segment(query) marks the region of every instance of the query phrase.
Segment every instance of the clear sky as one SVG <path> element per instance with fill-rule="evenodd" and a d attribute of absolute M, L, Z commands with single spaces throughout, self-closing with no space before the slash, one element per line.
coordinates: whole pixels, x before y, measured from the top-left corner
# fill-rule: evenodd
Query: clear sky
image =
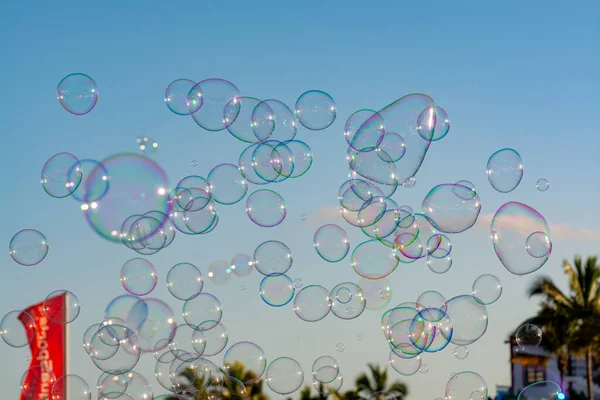
<path fill-rule="evenodd" d="M 431 274 L 423 261 L 401 266 L 390 276 L 393 292 L 391 304 L 415 300 L 420 292 L 435 289 L 449 297 L 470 292 L 472 281 L 482 273 L 495 273 L 505 286 L 502 298 L 489 308 L 489 331 L 471 347 L 467 360 L 456 360 L 451 351 L 423 356 L 430 372 L 400 379 L 410 386 L 409 400 L 441 398 L 450 373 L 471 369 L 483 375 L 492 394 L 496 385 L 509 382 L 507 333 L 536 310 L 536 303 L 525 298 L 525 289 L 536 276 L 547 273 L 565 287 L 560 261 L 575 254 L 592 255 L 600 252 L 598 96 L 599 46 L 598 4 L 592 1 L 579 3 L 537 2 L 426 4 L 415 2 L 326 2 L 313 0 L 285 4 L 281 2 L 136 1 L 122 2 L 3 2 L 0 9 L 0 154 L 3 187 L 1 243 L 6 245 L 18 230 L 31 226 L 45 233 L 51 246 L 49 256 L 36 267 L 20 267 L 6 253 L 0 262 L 0 314 L 36 303 L 56 289 L 69 289 L 79 297 L 83 312 L 71 325 L 71 370 L 94 386 L 99 374 L 79 344 L 85 328 L 101 320 L 106 302 L 124 292 L 119 281 L 120 267 L 136 253 L 100 239 L 87 225 L 75 200 L 49 198 L 38 184 L 41 167 L 52 154 L 65 151 L 83 158 L 101 159 L 118 152 L 136 150 L 135 138 L 145 134 L 159 141 L 159 151 L 154 157 L 167 172 L 172 184 L 190 173 L 203 175 L 220 162 L 235 162 L 245 146 L 226 133 L 205 132 L 190 119 L 170 113 L 163 103 L 164 88 L 176 78 L 202 79 L 217 77 L 233 81 L 244 95 L 279 99 L 292 106 L 299 95 L 308 89 L 322 89 L 337 101 L 338 119 L 327 131 L 299 131 L 297 138 L 311 145 L 316 160 L 306 177 L 274 187 L 285 198 L 289 213 L 282 226 L 271 229 L 256 227 L 245 216 L 243 203 L 220 209 L 220 223 L 213 233 L 198 238 L 179 235 L 170 247 L 149 258 L 160 273 L 156 294 L 179 312 L 181 304 L 169 295 L 163 283 L 170 265 L 185 261 L 198 265 L 205 274 L 209 263 L 252 251 L 264 239 L 283 238 L 296 257 L 289 275 L 330 288 L 342 281 L 359 281 L 348 260 L 328 265 L 312 249 L 312 234 L 325 221 L 316 217 L 336 206 L 337 190 L 347 171 L 343 125 L 350 114 L 361 107 L 378 109 L 409 93 L 427 93 L 449 112 L 452 128 L 447 137 L 430 148 L 413 189 L 401 189 L 394 198 L 418 209 L 424 195 L 436 184 L 468 179 L 475 183 L 483 204 L 481 223 L 468 232 L 452 237 L 454 265 L 446 275 Z M 248 339 L 262 346 L 269 360 L 286 354 L 299 360 L 308 378 L 313 359 L 327 353 L 337 357 L 347 389 L 366 362 L 387 363 L 388 349 L 379 330 L 380 311 L 368 311 L 352 323 L 331 316 L 314 325 L 298 320 L 290 306 L 274 310 L 258 298 L 258 273 L 218 287 L 208 281 L 204 288 L 220 297 L 231 343 Z M 555 245 L 551 259 L 538 273 L 520 278 L 509 273 L 497 260 L 488 236 L 489 219 L 501 204 L 514 199 L 531 205 L 547 217 Z M 58 81 L 71 72 L 84 72 L 95 79 L 101 98 L 91 114 L 77 118 L 63 110 L 55 99 Z M 488 184 L 485 171 L 488 156 L 502 147 L 515 147 L 523 158 L 525 173 L 520 187 L 508 194 L 496 193 Z M 2 398 L 17 398 L 28 351 L 0 344 Z M 154 357 L 144 354 L 136 370 L 149 378 L 157 394 L 163 392 L 153 376 Z M 535 182 L 543 176 L 551 182 L 548 192 L 536 191 Z M 359 234 L 348 228 L 352 247 L 363 240 Z M 345 343 L 345 352 L 337 353 L 336 343 Z M 340 217 L 327 220 L 345 226 Z M 303 212 L 310 218 L 300 222 Z"/>

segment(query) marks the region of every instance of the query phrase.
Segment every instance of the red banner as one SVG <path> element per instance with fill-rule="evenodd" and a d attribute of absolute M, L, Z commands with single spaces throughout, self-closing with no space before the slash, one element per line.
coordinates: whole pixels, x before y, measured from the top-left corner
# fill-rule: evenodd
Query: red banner
<path fill-rule="evenodd" d="M 23 382 L 23 387 L 28 388 L 21 393 L 21 400 L 44 400 L 50 398 L 53 382 L 67 374 L 66 355 L 66 332 L 67 328 L 65 324 L 57 323 L 66 321 L 66 295 L 59 295 L 32 306 L 23 311 L 34 317 L 36 333 L 30 344 L 31 354 L 31 360 L 29 368 L 40 366 L 54 372 L 55 378 L 42 370 L 41 375 L 38 371 L 29 373 Z M 19 318 L 23 324 L 27 323 L 26 315 L 22 314 Z M 51 313 L 44 313 L 44 302 Z M 52 321 L 46 316 L 51 315 Z M 64 389 L 59 391 L 64 394 Z"/>

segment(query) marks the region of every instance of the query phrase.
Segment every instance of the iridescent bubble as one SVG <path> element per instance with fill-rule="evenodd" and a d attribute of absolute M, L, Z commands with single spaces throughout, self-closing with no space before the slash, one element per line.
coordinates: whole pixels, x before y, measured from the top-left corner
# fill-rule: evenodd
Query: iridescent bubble
<path fill-rule="evenodd" d="M 558 400 L 566 398 L 560 387 L 557 383 L 550 381 L 540 381 L 532 384 L 526 387 L 520 392 L 518 396 L 518 400 L 544 400 L 542 399 L 551 400 Z"/>
<path fill-rule="evenodd" d="M 197 82 L 181 78 L 183 79 L 178 79 L 172 82 L 166 87 L 164 101 L 169 110 L 178 115 L 188 115 L 196 112 L 203 104 L 203 100 L 202 96 L 196 96 L 192 98 L 189 97 L 190 92 Z"/>
<path fill-rule="evenodd" d="M 487 386 L 483 378 L 477 373 L 470 371 L 464 371 L 452 375 L 446 385 L 445 391 L 446 399 L 449 400 L 459 400 L 463 399 L 474 400 L 485 400 L 488 396 L 488 391 Z"/>
<path fill-rule="evenodd" d="M 266 276 L 275 273 L 285 274 L 290 269 L 293 263 L 293 259 L 291 251 L 288 246 L 281 242 L 273 240 L 262 242 L 255 250 L 253 256 L 253 264 L 257 271 Z"/>
<path fill-rule="evenodd" d="M 308 322 L 316 322 L 326 317 L 331 310 L 332 302 L 329 296 L 329 291 L 322 286 L 316 285 L 310 285 L 301 289 L 296 295 L 294 299 L 294 310 L 297 316 L 301 319 Z"/>
<path fill-rule="evenodd" d="M 475 187 L 473 183 L 467 180 L 460 180 L 454 184 L 453 193 L 460 198 L 464 200 L 470 200 L 474 198 L 477 194 Z"/>
<path fill-rule="evenodd" d="M 381 185 L 385 185 L 394 187 L 398 186 L 399 182 L 397 178 L 396 164 L 391 159 L 383 150 L 378 151 L 360 152 L 352 151 L 347 157 L 348 164 L 353 175 L 355 173 L 366 179 Z"/>
<path fill-rule="evenodd" d="M 333 381 L 329 383 L 325 384 L 313 378 L 312 386 L 319 394 L 321 396 L 328 396 L 339 392 L 343 385 L 343 376 L 339 372 L 337 376 Z"/>
<path fill-rule="evenodd" d="M 552 243 L 549 237 L 545 232 L 537 231 L 529 235 L 526 240 L 526 245 L 525 247 L 528 254 L 535 258 L 542 258 L 547 256 L 551 253 L 552 249 Z"/>
<path fill-rule="evenodd" d="M 339 318 L 348 320 L 356 318 L 361 315 L 366 307 L 366 300 L 364 296 L 362 288 L 355 284 L 350 282 L 346 282 L 336 285 L 329 294 L 329 296 L 331 303 L 331 312 Z"/>
<path fill-rule="evenodd" d="M 209 187 L 214 201 L 220 204 L 229 205 L 234 204 L 242 200 L 248 190 L 248 185 L 246 181 L 240 173 L 238 166 L 231 164 L 226 163 L 215 166 L 209 173 L 207 179 L 209 183 Z"/>
<path fill-rule="evenodd" d="M 439 309 L 446 312 L 446 300 L 444 296 L 440 293 L 436 291 L 430 290 L 422 293 L 418 296 L 416 303 L 417 303 L 417 307 L 416 307 L 419 311 L 429 309 Z"/>
<path fill-rule="evenodd" d="M 206 343 L 202 334 L 202 331 L 196 330 L 196 327 L 193 327 L 187 324 L 179 324 L 176 328 L 173 334 L 166 338 L 169 342 L 167 347 L 162 347 L 172 353 L 175 359 L 182 361 L 186 361 L 189 360 L 191 354 L 196 359 L 203 355 L 206 347 Z M 160 341 L 162 343 L 166 339 L 161 339 L 155 346 L 156 347 Z"/>
<path fill-rule="evenodd" d="M 239 364 L 243 366 L 245 370 L 251 372 L 245 375 L 243 382 L 245 385 L 249 385 L 261 378 L 265 371 L 267 366 L 267 360 L 263 350 L 259 346 L 254 343 L 245 341 L 232 345 L 226 352 L 224 356 L 223 363 L 226 372 L 234 368 Z"/>
<path fill-rule="evenodd" d="M 436 234 L 429 237 L 426 244 L 427 255 L 436 258 L 443 258 L 447 257 L 450 253 L 452 249 L 452 244 L 450 240 L 446 235 L 442 234 Z"/>
<path fill-rule="evenodd" d="M 433 272 L 437 274 L 442 274 L 448 272 L 452 265 L 452 259 L 449 255 L 444 258 L 436 258 L 428 256 L 426 262 L 429 269 Z"/>
<path fill-rule="evenodd" d="M 209 330 L 216 326 L 221 320 L 223 312 L 220 301 L 213 295 L 208 293 L 200 293 L 195 297 L 185 302 L 183 308 L 183 317 L 187 324 L 199 330 Z"/>
<path fill-rule="evenodd" d="M 224 118 L 225 125 L 230 134 L 240 141 L 247 143 L 252 143 L 261 142 L 267 140 L 273 132 L 274 124 L 266 124 L 259 127 L 254 125 L 252 119 L 252 113 L 261 100 L 251 97 L 240 96 L 233 99 L 226 104 L 224 111 Z M 270 108 L 266 105 L 263 105 L 266 109 Z"/>
<path fill-rule="evenodd" d="M 494 275 L 489 274 L 485 274 L 478 277 L 474 282 L 472 286 L 472 294 L 476 299 L 478 301 L 485 305 L 493 304 L 495 302 L 499 299 L 502 293 L 503 288 L 501 283 L 499 279 Z"/>
<path fill-rule="evenodd" d="M 268 367 L 265 374 L 265 381 L 270 389 L 279 394 L 284 395 L 293 393 L 301 387 L 304 381 L 304 373 L 301 366 L 295 359 L 288 357 L 279 357 L 271 362 Z"/>
<path fill-rule="evenodd" d="M 20 384 L 21 392 L 21 399 L 30 400 L 45 400 L 50 398 L 50 391 L 56 381 L 56 377 L 53 371 L 45 366 L 39 365 L 35 365 L 28 369 L 22 376 Z M 41 390 L 42 387 L 48 387 L 46 391 Z"/>
<path fill-rule="evenodd" d="M 469 353 L 468 347 L 464 346 L 458 346 L 454 349 L 453 353 L 456 358 L 461 360 L 467 358 Z"/>
<path fill-rule="evenodd" d="M 87 197 L 87 201 L 92 202 L 99 200 L 106 194 L 109 188 L 109 183 L 108 178 L 109 174 L 105 167 L 98 161 L 91 159 L 84 159 L 79 161 L 75 167 L 71 168 L 67 178 L 67 182 L 74 182 L 78 179 L 77 176 L 82 175 L 82 180 L 76 190 L 72 192 L 71 197 L 80 202 L 83 202 Z M 93 194 L 88 195 L 86 191 L 86 183 L 88 178 L 97 167 L 100 170 L 102 175 L 108 177 L 104 182 L 104 188 L 100 187 L 96 187 Z M 84 204 L 82 209 L 89 206 L 89 204 Z"/>
<path fill-rule="evenodd" d="M 117 345 L 111 347 L 118 349 L 112 355 L 106 358 L 91 357 L 91 360 L 98 369 L 111 375 L 122 375 L 132 370 L 137 364 L 141 355 L 141 351 L 138 345 L 139 340 L 137 340 L 136 335 L 129 329 L 123 326 L 122 328 L 126 333 L 121 336 Z M 92 344 L 99 341 L 97 338 L 92 339 Z M 115 329 L 114 325 L 111 329 Z"/>
<path fill-rule="evenodd" d="M 297 140 L 291 140 L 289 141 L 281 142 L 274 147 L 273 152 L 274 154 L 291 156 L 292 160 L 293 168 L 292 172 L 289 174 L 289 178 L 297 178 L 306 174 L 311 167 L 313 162 L 313 153 L 311 148 L 304 142 Z M 282 166 L 277 166 L 276 169 L 281 170 Z"/>
<path fill-rule="evenodd" d="M 249 218 L 257 225 L 264 227 L 271 227 L 279 225 L 285 218 L 287 214 L 287 210 L 283 198 L 276 192 L 266 189 L 262 189 L 254 192 L 248 196 L 246 203 L 246 212 Z"/>
<path fill-rule="evenodd" d="M 326 384 L 333 382 L 339 375 L 339 367 L 336 359 L 331 356 L 326 355 L 316 358 L 311 367 L 313 379 L 321 383 Z"/>
<path fill-rule="evenodd" d="M 128 380 L 126 394 L 134 400 L 140 400 L 153 399 L 155 398 L 150 384 L 146 378 L 142 375 L 136 372 L 132 371 L 126 374 Z"/>
<path fill-rule="evenodd" d="M 28 313 L 18 310 L 17 310 L 6 313 L 0 322 L 0 335 L 6 344 L 12 347 L 17 348 L 25 347 L 32 342 L 36 335 L 36 326 L 34 318 Z"/>
<path fill-rule="evenodd" d="M 518 329 L 515 335 L 516 342 L 521 348 L 528 347 L 535 347 L 539 346 L 542 340 L 542 333 L 541 329 L 537 326 L 533 324 L 522 324 Z"/>
<path fill-rule="evenodd" d="M 63 152 L 56 154 L 46 161 L 42 168 L 40 182 L 45 192 L 52 197 L 57 198 L 64 198 L 73 194 L 78 188 L 81 183 L 83 176 L 79 163 L 79 159 L 72 154 Z"/>
<path fill-rule="evenodd" d="M 361 278 L 357 285 L 362 288 L 364 297 L 366 302 L 366 308 L 369 310 L 378 310 L 383 308 L 391 301 L 393 292 L 391 286 L 391 284 L 387 278 L 384 278 L 376 280 Z"/>
<path fill-rule="evenodd" d="M 403 187 L 407 188 L 411 188 L 415 186 L 416 182 L 416 178 L 414 176 L 406 179 L 402 184 Z"/>
<path fill-rule="evenodd" d="M 547 222 L 541 214 L 532 208 L 524 204 L 516 202 L 508 202 L 499 208 L 492 220 L 490 232 L 496 254 L 507 270 L 516 275 L 524 275 L 529 274 L 541 268 L 547 261 L 551 253 L 551 236 Z M 544 256 L 545 249 L 549 250 Z"/>
<path fill-rule="evenodd" d="M 16 233 L 12 238 L 9 244 L 9 253 L 12 259 L 19 264 L 25 266 L 31 266 L 39 264 L 47 256 L 49 249 L 48 241 L 42 233 L 34 229 L 25 229 Z"/>
<path fill-rule="evenodd" d="M 350 246 L 347 235 L 344 229 L 337 225 L 333 224 L 322 225 L 315 233 L 313 240 L 315 249 L 321 258 L 329 262 L 334 263 L 343 260 L 348 253 L 350 248 Z"/>
<path fill-rule="evenodd" d="M 242 277 L 247 276 L 253 271 L 254 267 L 253 259 L 248 255 L 243 253 L 239 253 L 232 258 L 231 263 L 231 268 L 233 272 L 236 276 Z"/>
<path fill-rule="evenodd" d="M 147 136 L 141 136 L 136 139 L 136 142 L 140 151 L 145 154 L 151 154 L 157 151 L 159 146 L 157 141 Z"/>
<path fill-rule="evenodd" d="M 358 245 L 354 250 L 351 257 L 351 265 L 355 272 L 361 276 L 368 279 L 381 279 L 391 274 L 396 268 L 399 262 L 396 256 L 397 250 L 383 246 L 378 240 L 369 240 Z"/>
<path fill-rule="evenodd" d="M 192 264 L 188 263 L 180 263 L 173 266 L 167 274 L 166 283 L 167 288 L 174 297 L 180 300 L 187 301 L 197 296 L 202 291 L 204 282 L 200 270 Z"/>
<path fill-rule="evenodd" d="M 295 104 L 295 114 L 301 124 L 308 129 L 314 131 L 326 129 L 335 121 L 337 113 L 336 105 L 334 99 L 328 94 L 319 90 L 310 90 L 300 95 Z"/>
<path fill-rule="evenodd" d="M 69 400 L 91 400 L 91 389 L 85 380 L 77 375 L 69 374 L 61 377 L 55 382 L 52 388 L 50 397 L 54 400 L 67 400 L 67 392 Z"/>
<path fill-rule="evenodd" d="M 96 167 L 87 178 L 85 182 L 86 196 L 83 201 L 90 207 L 85 209 L 84 213 L 89 224 L 101 237 L 114 242 L 119 242 L 129 234 L 130 225 L 125 233 L 122 226 L 131 215 L 143 215 L 149 211 L 158 211 L 166 218 L 170 210 L 167 193 L 168 181 L 166 174 L 158 164 L 148 158 L 135 154 L 125 153 L 115 155 L 101 161 L 102 168 Z M 149 238 L 161 229 L 165 221 L 157 221 L 150 232 L 138 232 L 137 240 L 144 240 Z M 101 199 L 90 202 L 89 199 L 98 199 L 98 192 L 106 192 L 106 180 L 109 181 L 110 188 Z M 105 175 L 105 170 L 109 170 L 109 177 Z"/>
<path fill-rule="evenodd" d="M 345 345 L 342 343 L 338 343 L 336 346 L 336 351 L 339 352 L 343 352 L 345 349 Z"/>
<path fill-rule="evenodd" d="M 81 305 L 78 298 L 72 292 L 65 290 L 56 290 L 49 294 L 44 301 L 43 306 L 43 314 L 52 322 L 58 324 L 67 324 L 72 322 L 79 316 L 81 309 Z"/>
<path fill-rule="evenodd" d="M 239 97 L 239 89 L 232 83 L 226 80 L 215 78 L 210 78 L 202 81 L 196 84 L 190 91 L 188 95 L 188 100 L 191 105 L 199 102 L 198 98 L 202 98 L 202 104 L 196 111 L 192 113 L 192 117 L 199 126 L 208 131 L 220 131 L 225 129 L 227 123 L 224 119 L 224 112 L 227 104 L 235 98 Z"/>
<path fill-rule="evenodd" d="M 192 339 L 192 344 L 196 352 L 205 356 L 215 356 L 224 350 L 228 342 L 228 332 L 224 325 L 220 322 L 214 325 L 214 321 L 207 321 L 200 325 L 199 329 L 195 329 Z M 204 325 L 208 326 L 215 325 L 209 329 L 203 329 Z"/>
<path fill-rule="evenodd" d="M 271 139 L 282 141 L 294 140 L 297 132 L 297 125 L 295 115 L 286 104 L 278 100 L 273 99 L 269 99 L 261 102 L 256 106 L 252 112 L 251 118 L 254 131 L 257 137 L 265 136 L 265 132 L 271 131 L 271 134 L 267 136 Z"/>
<path fill-rule="evenodd" d="M 488 319 L 486 306 L 480 303 L 474 296 L 468 295 L 461 295 L 448 300 L 445 305 L 447 314 L 452 322 L 453 326 L 453 330 L 450 337 L 449 332 L 442 331 L 443 335 L 454 344 L 459 345 L 468 345 L 473 343 L 480 339 L 486 331 L 488 326 Z"/>
<path fill-rule="evenodd" d="M 390 351 L 389 362 L 390 366 L 398 373 L 405 376 L 409 376 L 413 375 L 418 371 L 422 364 L 422 358 L 418 355 L 411 358 L 406 358 L 400 357 L 392 350 Z"/>
<path fill-rule="evenodd" d="M 378 154 L 383 161 L 390 162 L 394 162 L 398 161 L 403 157 L 406 152 L 406 146 L 404 140 L 401 135 L 393 132 L 386 132 L 375 150 L 380 154 Z"/>
<path fill-rule="evenodd" d="M 169 201 L 172 208 L 181 211 L 189 211 L 193 212 L 202 210 L 211 205 L 212 195 L 209 182 L 203 177 L 196 175 L 190 175 L 181 179 L 174 190 L 169 195 Z"/>
<path fill-rule="evenodd" d="M 518 152 L 513 149 L 506 148 L 497 151 L 489 158 L 486 170 L 489 182 L 496 191 L 503 193 L 507 193 L 513 191 L 519 184 L 523 176 L 523 162 Z"/>
<path fill-rule="evenodd" d="M 466 200 L 461 196 L 456 195 L 457 189 L 455 184 L 443 184 L 434 187 L 426 196 L 422 203 L 423 214 L 430 219 L 431 224 L 437 229 L 446 233 L 459 233 L 468 229 L 474 225 L 478 217 L 481 210 L 481 203 L 478 194 Z M 459 193 L 470 191 L 471 189 L 467 187 L 462 187 L 458 189 Z"/>
<path fill-rule="evenodd" d="M 345 124 L 344 130 L 344 134 L 346 141 L 352 149 L 360 152 L 365 151 L 373 151 L 382 142 L 385 132 L 384 121 L 382 116 L 374 110 L 366 109 L 362 109 L 353 113 L 348 119 Z"/>
<path fill-rule="evenodd" d="M 83 115 L 89 113 L 95 106 L 98 100 L 98 93 L 96 84 L 92 78 L 85 74 L 81 73 L 73 73 L 63 78 L 59 83 L 57 89 L 57 98 L 62 107 L 71 114 L 78 115 Z"/>
<path fill-rule="evenodd" d="M 295 288 L 291 280 L 287 275 L 280 273 L 273 273 L 264 277 L 260 284 L 259 294 L 264 302 L 273 307 L 280 307 L 289 303 L 295 295 Z"/>
<path fill-rule="evenodd" d="M 550 185 L 548 180 L 544 178 L 540 178 L 536 183 L 536 188 L 540 191 L 544 192 L 544 191 L 548 190 Z"/>
<path fill-rule="evenodd" d="M 155 345 L 158 340 L 167 338 L 170 339 L 174 337 L 177 326 L 174 313 L 169 305 L 159 299 L 151 298 L 140 299 L 130 310 L 125 321 L 127 325 L 135 334 L 131 342 L 142 352 L 151 352 L 155 351 Z"/>
<path fill-rule="evenodd" d="M 123 287 L 130 293 L 137 296 L 143 296 L 149 294 L 156 286 L 158 279 L 154 266 L 148 261 L 142 258 L 135 258 L 126 262 L 121 269 L 120 278 Z"/>
<path fill-rule="evenodd" d="M 417 120 L 417 131 L 422 138 L 428 141 L 437 141 L 445 137 L 450 129 L 450 123 L 448 115 L 444 109 L 438 106 L 429 107 L 422 111 Z"/>
<path fill-rule="evenodd" d="M 207 274 L 208 278 L 214 283 L 218 285 L 223 285 L 230 281 L 232 275 L 231 262 L 224 260 L 217 260 L 212 262 L 209 266 Z"/>

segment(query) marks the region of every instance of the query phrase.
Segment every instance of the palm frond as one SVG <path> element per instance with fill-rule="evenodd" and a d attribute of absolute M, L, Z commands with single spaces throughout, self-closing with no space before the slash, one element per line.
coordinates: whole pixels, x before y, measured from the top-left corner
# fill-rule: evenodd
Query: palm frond
<path fill-rule="evenodd" d="M 538 280 L 534 281 L 528 290 L 528 297 L 541 296 L 545 302 L 554 304 L 562 306 L 568 308 L 572 308 L 573 305 L 571 301 L 554 283 L 550 278 L 546 277 L 540 277 Z"/>

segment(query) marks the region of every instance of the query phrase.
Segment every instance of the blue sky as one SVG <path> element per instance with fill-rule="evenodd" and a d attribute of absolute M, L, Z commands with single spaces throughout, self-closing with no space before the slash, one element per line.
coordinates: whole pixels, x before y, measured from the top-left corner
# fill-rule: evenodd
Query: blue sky
<path fill-rule="evenodd" d="M 235 82 L 243 95 L 279 99 L 292 106 L 299 95 L 309 89 L 325 90 L 337 101 L 338 119 L 325 132 L 300 131 L 297 137 L 312 146 L 315 158 L 311 171 L 295 182 L 285 182 L 275 187 L 286 200 L 289 215 L 281 226 L 271 229 L 256 227 L 246 217 L 242 204 L 220 208 L 220 225 L 207 237 L 178 237 L 172 246 L 150 258 L 160 275 L 155 295 L 166 299 L 177 313 L 181 305 L 163 287 L 169 266 L 186 261 L 198 265 L 204 273 L 213 260 L 228 259 L 240 252 L 251 253 L 261 241 L 276 238 L 287 243 L 296 257 L 289 275 L 329 287 L 344 281 L 358 281 L 347 259 L 337 264 L 324 263 L 311 248 L 314 231 L 324 222 L 315 217 L 336 206 L 337 189 L 347 173 L 342 124 L 357 108 L 380 108 L 409 93 L 427 93 L 448 111 L 453 126 L 447 137 L 432 146 L 418 175 L 416 187 L 396 193 L 397 202 L 418 207 L 424 195 L 436 184 L 468 179 L 475 183 L 483 203 L 481 225 L 453 238 L 454 267 L 445 275 L 433 276 L 422 261 L 399 267 L 390 277 L 394 304 L 417 299 L 418 293 L 435 288 L 449 297 L 469 292 L 473 280 L 482 273 L 495 273 L 504 284 L 504 296 L 489 309 L 490 326 L 483 339 L 471 346 L 467 360 L 455 360 L 450 351 L 424 359 L 431 371 L 402 379 L 410 386 L 409 400 L 441 397 L 450 372 L 471 369 L 481 373 L 493 393 L 495 383 L 509 383 L 505 335 L 537 308 L 535 302 L 525 299 L 524 290 L 534 277 L 548 273 L 564 286 L 560 261 L 575 254 L 598 255 L 599 239 L 598 177 L 600 140 L 596 130 L 600 32 L 597 23 L 599 6 L 591 1 L 572 5 L 535 2 L 482 5 L 475 2 L 424 5 L 384 1 L 375 5 L 310 1 L 282 6 L 281 2 L 216 3 L 184 1 L 110 2 L 101 5 L 69 1 L 57 5 L 11 2 L 0 5 L 0 43 L 3 61 L 0 65 L 0 162 L 5 190 L 0 241 L 7 244 L 15 231 L 31 226 L 46 234 L 51 247 L 48 257 L 35 268 L 20 267 L 6 254 L 0 265 L 0 314 L 35 303 L 56 289 L 69 289 L 81 298 L 82 313 L 71 327 L 71 369 L 94 385 L 99 374 L 78 343 L 86 328 L 100 319 L 106 303 L 123 292 L 118 276 L 122 263 L 135 256 L 129 249 L 106 242 L 88 228 L 75 201 L 51 199 L 39 186 L 39 172 L 46 159 L 64 150 L 83 158 L 101 159 L 118 152 L 135 150 L 135 139 L 145 133 L 158 141 L 161 149 L 153 158 L 165 168 L 172 183 L 189 174 L 205 175 L 218 163 L 236 161 L 244 146 L 225 132 L 206 133 L 189 118 L 174 115 L 163 105 L 164 88 L 175 79 L 223 78 Z M 205 289 L 221 298 L 231 343 L 248 339 L 262 345 L 269 359 L 285 355 L 297 358 L 308 376 L 313 359 L 327 353 L 337 357 L 347 388 L 366 362 L 386 363 L 388 352 L 378 327 L 380 312 L 367 312 L 352 324 L 331 316 L 313 326 L 296 319 L 290 307 L 271 309 L 258 298 L 258 273 L 218 287 L 208 281 Z M 532 276 L 511 276 L 497 260 L 487 234 L 489 218 L 499 206 L 510 200 L 525 202 L 541 212 L 553 228 L 554 252 L 546 266 Z M 101 97 L 94 111 L 78 118 L 65 112 L 56 101 L 56 85 L 67 73 L 84 72 L 95 79 Z M 489 155 L 503 147 L 514 147 L 523 157 L 525 173 L 520 187 L 508 194 L 495 193 L 486 180 L 485 167 Z M 16 398 L 27 351 L 12 349 L 0 342 L 0 358 L 14 360 L 13 366 L 4 365 L 0 379 L 5 398 Z M 136 370 L 148 377 L 158 393 L 162 392 L 152 375 L 155 359 L 146 354 Z M 534 188 L 540 176 L 550 180 L 550 189 L 542 194 Z M 363 239 L 348 228 L 352 248 Z M 346 344 L 343 354 L 334 350 L 337 343 Z M 189 166 L 192 159 L 199 160 L 199 167 Z M 310 215 L 306 222 L 300 222 L 300 214 Z"/>

